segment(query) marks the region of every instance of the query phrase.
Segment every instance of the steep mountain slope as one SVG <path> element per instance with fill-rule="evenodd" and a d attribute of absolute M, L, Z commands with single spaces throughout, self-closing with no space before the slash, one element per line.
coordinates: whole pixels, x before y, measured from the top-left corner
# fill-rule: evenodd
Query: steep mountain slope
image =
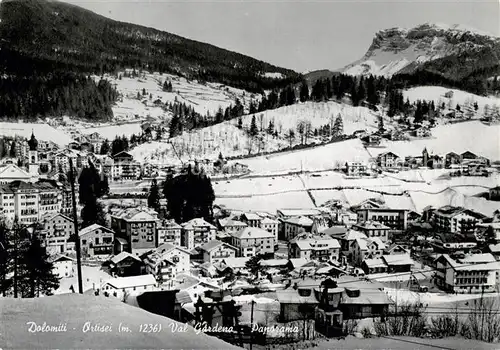
<path fill-rule="evenodd" d="M 250 57 L 151 28 L 115 21 L 76 6 L 51 0 L 6 0 L 0 3 L 0 50 L 0 69 L 19 74 L 31 74 L 33 70 L 45 72 L 55 70 L 76 70 L 82 72 L 109 72 L 121 67 L 132 67 L 171 73 L 191 78 L 222 83 L 252 91 L 259 91 L 299 80 L 300 75 L 290 70 L 277 67 Z"/>
<path fill-rule="evenodd" d="M 377 33 L 365 56 L 359 60 L 345 67 L 341 71 L 347 74 L 356 75 L 382 75 L 388 77 L 398 74 L 413 74 L 417 72 L 425 72 L 439 75 L 447 79 L 454 80 L 478 77 L 482 78 L 493 75 L 499 71 L 500 53 L 500 38 L 458 25 L 451 26 L 427 23 L 411 29 L 394 28 L 383 30 Z"/>

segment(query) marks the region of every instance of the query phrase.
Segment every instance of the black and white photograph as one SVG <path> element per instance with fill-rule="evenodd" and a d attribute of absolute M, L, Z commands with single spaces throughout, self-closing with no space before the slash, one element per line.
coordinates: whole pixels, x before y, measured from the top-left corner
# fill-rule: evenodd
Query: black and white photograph
<path fill-rule="evenodd" d="M 0 350 L 76 349 L 267 350 L 393 349 L 398 350 L 500 349 L 500 2 L 494 0 L 0 0 Z"/>

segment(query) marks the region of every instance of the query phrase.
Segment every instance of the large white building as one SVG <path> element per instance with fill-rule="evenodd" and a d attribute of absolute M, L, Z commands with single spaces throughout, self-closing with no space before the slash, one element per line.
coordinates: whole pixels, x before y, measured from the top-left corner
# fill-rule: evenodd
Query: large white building
<path fill-rule="evenodd" d="M 169 243 L 164 243 L 155 249 L 146 256 L 143 263 L 145 264 L 147 273 L 153 275 L 160 284 L 164 284 L 176 278 L 179 273 L 189 273 L 190 267 L 190 253 L 185 248 L 173 245 Z"/>
<path fill-rule="evenodd" d="M 1 214 L 9 221 L 13 222 L 16 216 L 21 224 L 30 224 L 39 221 L 45 215 L 49 213 L 55 213 L 60 212 L 63 208 L 63 194 L 62 185 L 52 181 L 43 181 L 35 183 L 28 183 L 20 181 L 16 181 L 6 184 L 0 185 L 0 204 Z"/>
<path fill-rule="evenodd" d="M 241 257 L 249 257 L 262 254 L 274 253 L 274 234 L 260 228 L 254 227 L 246 227 L 232 234 L 232 245 L 238 249 L 238 255 Z"/>

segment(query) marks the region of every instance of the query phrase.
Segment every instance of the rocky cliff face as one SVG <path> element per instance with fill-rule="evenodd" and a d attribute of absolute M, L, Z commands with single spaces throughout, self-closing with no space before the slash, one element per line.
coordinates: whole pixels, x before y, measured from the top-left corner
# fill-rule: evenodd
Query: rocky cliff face
<path fill-rule="evenodd" d="M 494 66 L 499 64 L 500 50 L 500 38 L 458 25 L 449 26 L 434 24 L 424 24 L 411 29 L 393 28 L 378 32 L 364 57 L 342 69 L 344 73 L 354 75 L 382 75 L 388 77 L 400 73 L 411 73 L 421 69 L 441 74 L 448 78 L 457 78 L 457 67 L 453 67 L 452 61 L 456 60 L 457 65 L 471 67 L 460 71 L 461 75 L 469 73 L 476 69 Z M 446 62 L 450 63 L 449 68 Z"/>

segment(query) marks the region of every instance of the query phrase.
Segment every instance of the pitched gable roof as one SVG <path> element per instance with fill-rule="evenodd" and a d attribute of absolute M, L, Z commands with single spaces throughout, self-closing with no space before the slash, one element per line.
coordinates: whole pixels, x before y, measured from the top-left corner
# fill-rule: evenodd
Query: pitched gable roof
<path fill-rule="evenodd" d="M 231 245 L 227 244 L 227 243 L 216 240 L 211 240 L 200 247 L 200 249 L 205 251 L 209 252 L 221 246 L 224 246 L 230 249 L 237 250 L 237 248 L 236 248 Z"/>
<path fill-rule="evenodd" d="M 274 238 L 274 234 L 260 228 L 254 227 L 246 227 L 232 234 L 233 237 L 241 239 L 247 239 L 266 238 Z"/>
<path fill-rule="evenodd" d="M 110 229 L 105 227 L 98 224 L 93 224 L 91 225 L 86 227 L 80 230 L 79 230 L 78 234 L 80 238 L 81 237 L 97 229 L 100 229 L 106 232 L 114 234 L 114 231 Z"/>

